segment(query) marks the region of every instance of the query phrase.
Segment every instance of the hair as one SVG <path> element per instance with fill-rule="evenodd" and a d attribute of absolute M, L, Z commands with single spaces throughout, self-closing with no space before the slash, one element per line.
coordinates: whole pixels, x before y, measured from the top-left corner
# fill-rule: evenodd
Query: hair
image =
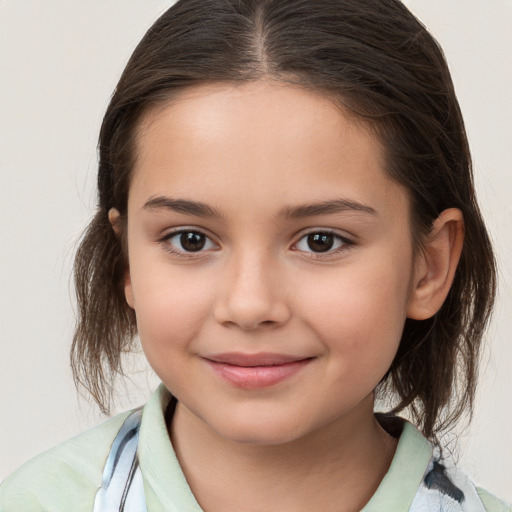
<path fill-rule="evenodd" d="M 122 353 L 132 348 L 137 332 L 134 312 L 126 303 L 123 288 L 127 258 L 122 237 L 116 237 L 108 220 L 108 210 L 115 207 L 126 221 L 127 200 L 135 154 L 136 135 L 142 116 L 156 106 L 172 100 L 184 89 L 207 83 L 241 83 L 259 80 L 277 80 L 324 94 L 365 124 L 375 133 L 385 152 L 385 169 L 389 176 L 408 190 L 411 206 L 411 228 L 415 248 L 420 248 L 441 211 L 452 206 L 463 211 L 466 241 L 449 295 L 436 315 L 425 321 L 406 320 L 397 356 L 379 386 L 380 394 L 394 397 L 392 415 L 406 409 L 426 436 L 435 440 L 437 433 L 450 427 L 464 414 L 472 411 L 482 337 L 493 306 L 496 284 L 495 262 L 491 244 L 475 198 L 470 154 L 463 121 L 443 52 L 426 28 L 397 0 L 180 0 L 159 18 L 137 46 L 120 79 L 105 114 L 99 138 L 98 209 L 82 237 L 75 259 L 74 273 L 79 310 L 71 357 L 75 383 L 88 389 L 104 413 L 109 410 L 115 377 L 122 372 Z"/>

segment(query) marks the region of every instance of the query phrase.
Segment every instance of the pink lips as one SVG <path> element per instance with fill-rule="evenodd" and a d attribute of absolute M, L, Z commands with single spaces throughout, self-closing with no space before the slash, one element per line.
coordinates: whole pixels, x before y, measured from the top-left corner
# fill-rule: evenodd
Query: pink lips
<path fill-rule="evenodd" d="M 233 353 L 226 353 L 209 356 L 205 358 L 210 367 L 225 380 L 234 385 L 246 389 L 254 389 L 268 387 L 276 384 L 294 375 L 307 365 L 313 358 L 303 358 L 280 354 L 268 353 L 253 354 Z"/>

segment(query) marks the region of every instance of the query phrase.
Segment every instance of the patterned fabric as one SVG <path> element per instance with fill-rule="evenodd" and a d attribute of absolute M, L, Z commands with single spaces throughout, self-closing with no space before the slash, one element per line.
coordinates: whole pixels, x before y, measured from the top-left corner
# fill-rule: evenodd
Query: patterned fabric
<path fill-rule="evenodd" d="M 137 453 L 138 440 L 142 414 L 142 408 L 134 412 L 127 417 L 113 442 L 103 471 L 102 486 L 96 494 L 93 512 L 147 512 L 142 476 L 138 462 Z"/>
<path fill-rule="evenodd" d="M 485 512 L 485 509 L 478 495 L 474 486 L 465 475 L 453 466 L 449 469 L 436 458 L 433 458 L 430 462 L 424 477 L 410 508 L 410 512 Z"/>

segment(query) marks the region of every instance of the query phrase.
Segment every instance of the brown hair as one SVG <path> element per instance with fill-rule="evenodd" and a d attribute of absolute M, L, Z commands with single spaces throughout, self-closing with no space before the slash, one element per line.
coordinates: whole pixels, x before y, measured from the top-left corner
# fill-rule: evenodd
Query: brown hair
<path fill-rule="evenodd" d="M 124 71 L 105 114 L 99 140 L 98 209 L 83 237 L 76 256 L 75 274 L 79 314 L 72 350 L 72 364 L 76 383 L 87 387 L 104 412 L 109 406 L 115 374 L 122 373 L 121 354 L 130 348 L 136 333 L 135 318 L 123 295 L 123 277 L 126 265 L 122 241 L 115 237 L 108 220 L 108 210 L 115 206 L 125 218 L 131 171 L 134 159 L 134 136 L 142 115 L 152 107 L 170 99 L 185 88 L 208 82 L 243 82 L 266 78 L 293 83 L 329 95 L 373 129 L 385 148 L 388 174 L 410 191 L 412 214 L 412 229 L 417 248 L 443 209 L 458 207 L 464 214 L 466 236 L 463 251 L 451 291 L 438 314 L 426 321 L 406 321 L 398 353 L 380 387 L 381 392 L 395 397 L 394 413 L 407 407 L 426 436 L 434 438 L 439 430 L 448 427 L 464 413 L 472 411 L 481 339 L 493 305 L 495 290 L 495 262 L 489 238 L 476 203 L 469 150 L 464 125 L 447 65 L 440 47 L 422 24 L 397 0 L 180 0 L 157 20 L 135 50 Z"/>

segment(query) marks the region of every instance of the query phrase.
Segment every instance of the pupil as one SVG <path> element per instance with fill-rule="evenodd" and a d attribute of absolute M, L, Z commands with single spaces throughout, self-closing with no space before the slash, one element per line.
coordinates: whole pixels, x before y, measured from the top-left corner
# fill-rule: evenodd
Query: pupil
<path fill-rule="evenodd" d="M 191 252 L 195 252 L 199 251 L 204 247 L 205 243 L 205 236 L 199 233 L 191 232 L 182 233 L 180 237 L 180 242 L 183 248 L 187 251 Z"/>
<path fill-rule="evenodd" d="M 308 235 L 307 242 L 310 249 L 315 252 L 325 252 L 331 249 L 334 243 L 334 239 L 333 235 L 326 233 L 317 233 Z"/>

